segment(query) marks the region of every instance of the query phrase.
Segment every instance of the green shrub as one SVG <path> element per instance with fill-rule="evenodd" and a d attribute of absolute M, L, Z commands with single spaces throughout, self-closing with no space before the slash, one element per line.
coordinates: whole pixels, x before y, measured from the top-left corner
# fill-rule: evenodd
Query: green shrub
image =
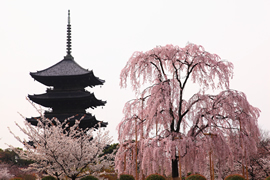
<path fill-rule="evenodd" d="M 158 174 L 151 174 L 153 175 L 149 175 L 146 179 L 147 180 L 165 180 L 167 179 L 163 176 Z"/>
<path fill-rule="evenodd" d="M 57 180 L 55 177 L 51 176 L 46 176 L 41 179 L 43 180 Z"/>
<path fill-rule="evenodd" d="M 79 180 L 97 180 L 99 179 L 93 176 L 89 175 L 89 176 L 84 177 Z"/>
<path fill-rule="evenodd" d="M 126 174 L 122 174 L 121 176 L 120 174 L 120 180 L 135 180 L 135 178 L 131 175 Z"/>
<path fill-rule="evenodd" d="M 207 180 L 205 177 L 199 174 L 192 174 L 188 176 L 185 180 Z"/>
<path fill-rule="evenodd" d="M 234 175 L 230 175 L 225 178 L 225 180 L 245 180 L 244 176 L 237 174 L 232 174 Z"/>
<path fill-rule="evenodd" d="M 270 180 L 270 176 L 269 176 L 264 179 L 266 180 Z"/>

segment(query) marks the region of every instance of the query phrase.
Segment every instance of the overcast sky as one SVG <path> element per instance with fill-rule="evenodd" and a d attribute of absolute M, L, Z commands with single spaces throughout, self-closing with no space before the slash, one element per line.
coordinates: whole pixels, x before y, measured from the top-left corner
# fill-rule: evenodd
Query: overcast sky
<path fill-rule="evenodd" d="M 102 87 L 96 87 L 88 90 L 95 93 L 97 98 L 107 101 L 106 107 L 88 111 L 95 115 L 97 119 L 109 122 L 108 128 L 112 136 L 117 139 L 116 125 L 122 120 L 122 110 L 124 103 L 133 97 L 131 89 L 119 89 L 119 74 L 134 51 L 147 51 L 158 45 L 174 44 L 183 47 L 189 42 L 204 46 L 207 52 L 218 54 L 221 58 L 234 63 L 234 77 L 231 81 L 231 89 L 235 89 L 246 93 L 249 102 L 262 110 L 259 120 L 259 125 L 264 129 L 270 130 L 269 112 L 270 108 L 270 25 L 270 1 L 242 1 L 238 0 L 214 1 L 191 1 L 152 0 L 120 1 L 115 0 L 101 1 L 40 1 L 2 0 L 0 8 L 0 58 L 1 62 L 0 79 L 0 90 L 1 94 L 0 109 L 1 116 L 0 133 L 0 148 L 6 148 L 5 143 L 17 146 L 21 146 L 9 132 L 7 127 L 17 134 L 21 135 L 14 122 L 22 124 L 24 120 L 19 115 L 17 111 L 27 117 L 38 115 L 25 98 L 28 94 L 37 94 L 46 92 L 47 87 L 32 79 L 29 73 L 47 68 L 62 60 L 66 53 L 66 29 L 68 8 L 71 12 L 72 38 L 72 53 L 76 62 L 86 69 L 93 70 L 96 76 L 107 81 Z M 190 89 L 187 93 L 195 93 L 198 89 Z"/>

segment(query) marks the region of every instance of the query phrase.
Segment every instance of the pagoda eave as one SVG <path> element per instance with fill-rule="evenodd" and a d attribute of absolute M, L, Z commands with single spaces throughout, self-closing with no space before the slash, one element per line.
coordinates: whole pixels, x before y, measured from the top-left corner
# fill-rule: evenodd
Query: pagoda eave
<path fill-rule="evenodd" d="M 76 87 L 83 88 L 89 86 L 89 87 L 93 87 L 99 85 L 103 85 L 105 81 L 95 77 L 92 71 L 89 71 L 89 72 L 85 74 L 75 75 L 57 76 L 46 76 L 38 75 L 37 73 L 33 73 L 31 72 L 30 74 L 34 79 L 43 84 L 47 86 L 62 87 Z"/>
<path fill-rule="evenodd" d="M 58 107 L 66 107 L 66 108 L 75 106 L 79 108 L 85 108 L 83 109 L 91 108 L 95 108 L 99 106 L 104 106 L 106 103 L 106 101 L 99 100 L 95 98 L 94 94 L 89 93 L 89 94 L 78 96 L 72 96 L 72 94 L 70 95 L 58 97 L 54 96 L 50 96 L 49 94 L 33 95 L 28 95 L 29 99 L 32 101 L 45 107 L 49 107 L 53 108 Z"/>
<path fill-rule="evenodd" d="M 96 120 L 95 116 L 90 115 L 92 114 L 87 113 L 83 114 L 81 113 L 73 116 L 69 114 L 64 115 L 56 114 L 45 114 L 45 118 L 51 119 L 56 118 L 61 122 L 63 122 L 67 119 L 68 119 L 67 122 L 70 126 L 73 126 L 74 125 L 76 120 L 80 120 L 79 127 L 83 129 L 86 129 L 90 127 L 98 128 L 99 127 L 105 127 L 109 124 L 106 122 Z M 26 118 L 26 120 L 30 123 L 35 126 L 37 126 L 39 119 L 42 123 L 42 118 L 40 117 L 33 117 L 29 118 Z"/>

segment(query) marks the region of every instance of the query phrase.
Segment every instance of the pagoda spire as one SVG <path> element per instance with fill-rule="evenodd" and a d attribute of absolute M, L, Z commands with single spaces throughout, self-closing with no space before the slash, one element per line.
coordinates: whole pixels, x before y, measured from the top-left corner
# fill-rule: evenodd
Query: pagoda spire
<path fill-rule="evenodd" d="M 71 45 L 71 31 L 70 16 L 70 10 L 68 10 L 68 18 L 67 33 L 67 56 L 66 54 L 65 59 L 73 59 L 73 56 L 71 54 L 71 48 L 72 50 Z"/>

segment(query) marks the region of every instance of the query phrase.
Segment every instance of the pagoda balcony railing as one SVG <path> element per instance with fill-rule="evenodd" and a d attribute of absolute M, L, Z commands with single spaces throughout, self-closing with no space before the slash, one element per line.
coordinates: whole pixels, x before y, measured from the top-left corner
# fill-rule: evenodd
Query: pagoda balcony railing
<path fill-rule="evenodd" d="M 56 109 L 58 110 L 47 110 L 46 109 L 45 114 L 83 114 L 87 113 L 85 110 L 81 109 L 71 109 L 73 110 L 69 109 L 71 110 L 65 110 L 67 109 L 62 110 Z"/>
<path fill-rule="evenodd" d="M 52 88 L 48 88 L 47 87 L 46 92 L 62 92 L 66 91 L 64 92 L 69 91 L 76 91 L 87 92 L 84 88 L 80 88 L 76 87 L 78 88 L 74 88 L 64 89 L 66 88 L 61 89 L 57 88 L 58 89 Z"/>

